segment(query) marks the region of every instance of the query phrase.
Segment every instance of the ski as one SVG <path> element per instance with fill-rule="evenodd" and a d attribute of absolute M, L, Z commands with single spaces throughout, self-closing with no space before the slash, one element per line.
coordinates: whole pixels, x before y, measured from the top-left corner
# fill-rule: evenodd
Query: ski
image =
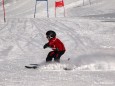
<path fill-rule="evenodd" d="M 25 68 L 31 69 L 35 69 L 39 67 L 37 66 L 25 66 Z"/>
<path fill-rule="evenodd" d="M 65 70 L 73 70 L 70 68 L 64 67 L 66 68 L 62 68 Z"/>
<path fill-rule="evenodd" d="M 29 66 L 25 66 L 25 68 L 32 69 L 36 69 L 41 65 L 37 64 L 30 64 Z"/>

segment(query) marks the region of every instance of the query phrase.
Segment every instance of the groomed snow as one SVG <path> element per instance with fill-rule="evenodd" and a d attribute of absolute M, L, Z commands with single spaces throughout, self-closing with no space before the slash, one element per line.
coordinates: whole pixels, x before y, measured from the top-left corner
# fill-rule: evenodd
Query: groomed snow
<path fill-rule="evenodd" d="M 64 19 L 62 16 L 62 11 L 58 14 L 59 18 L 54 18 L 53 9 L 53 5 L 51 4 L 55 1 L 49 1 L 50 13 L 50 18 L 45 18 L 46 16 L 43 10 L 46 9 L 41 5 L 46 4 L 41 2 L 37 8 L 41 7 L 41 13 L 37 12 L 37 18 L 33 19 L 34 1 L 28 0 L 25 1 L 21 0 L 13 0 L 5 3 L 7 14 L 6 18 L 8 22 L 4 23 L 3 20 L 3 15 L 1 7 L 0 10 L 0 66 L 1 64 L 0 71 L 0 86 L 39 86 L 95 86 L 115 86 L 115 17 L 114 12 L 115 14 L 115 9 L 114 0 L 91 0 L 91 6 L 87 0 L 85 2 L 85 6 L 82 5 L 82 0 L 65 0 L 66 16 Z M 61 63 L 57 63 L 45 64 L 45 59 L 48 52 L 52 49 L 43 49 L 43 46 L 47 41 L 45 34 L 47 30 L 53 30 L 57 33 L 57 37 L 63 41 L 67 50 L 65 54 L 61 57 Z M 37 69 L 27 69 L 23 66 L 31 64 L 43 64 Z M 62 70 L 66 67 L 72 70 Z M 70 59 L 68 62 L 68 57 Z M 42 14 L 42 16 L 38 16 Z"/>

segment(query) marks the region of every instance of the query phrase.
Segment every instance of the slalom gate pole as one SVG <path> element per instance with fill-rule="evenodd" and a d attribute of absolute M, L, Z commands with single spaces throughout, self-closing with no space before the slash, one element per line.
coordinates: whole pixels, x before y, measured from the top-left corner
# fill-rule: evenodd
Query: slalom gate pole
<path fill-rule="evenodd" d="M 4 0 L 2 0 L 3 9 L 4 15 L 4 22 L 6 22 L 6 17 L 5 19 L 6 16 L 4 4 Z"/>
<path fill-rule="evenodd" d="M 55 19 L 56 17 L 56 0 L 55 2 Z"/>
<path fill-rule="evenodd" d="M 49 15 L 48 6 L 48 0 L 47 1 L 47 16 L 49 19 Z"/>
<path fill-rule="evenodd" d="M 37 1 L 37 0 L 36 1 L 35 6 L 34 17 L 35 18 L 36 11 Z"/>
<path fill-rule="evenodd" d="M 63 4 L 64 12 L 64 18 L 65 16 L 65 10 L 64 1 L 62 0 Z"/>
<path fill-rule="evenodd" d="M 65 7 L 63 5 L 64 11 L 64 18 L 65 16 Z"/>
<path fill-rule="evenodd" d="M 91 0 L 89 0 L 90 6 L 91 4 Z"/>
<path fill-rule="evenodd" d="M 83 1 L 83 7 L 84 5 L 84 0 Z"/>

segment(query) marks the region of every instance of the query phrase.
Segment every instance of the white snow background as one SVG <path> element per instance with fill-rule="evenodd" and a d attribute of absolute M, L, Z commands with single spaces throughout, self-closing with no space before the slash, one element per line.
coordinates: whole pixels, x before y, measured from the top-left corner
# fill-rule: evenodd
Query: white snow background
<path fill-rule="evenodd" d="M 57 8 L 57 16 L 55 19 L 54 13 L 55 15 L 54 9 L 55 11 L 54 4 L 55 0 L 49 0 L 49 18 L 47 18 L 46 13 L 46 2 L 38 2 L 36 18 L 33 18 L 33 16 L 35 5 L 35 0 L 5 0 L 6 16 L 6 21 L 4 24 L 3 17 L 3 13 L 1 0 L 0 1 L 0 86 L 115 86 L 115 0 L 91 0 L 91 6 L 88 0 L 84 0 L 85 2 L 83 6 L 83 0 L 64 0 L 65 2 L 66 17 L 63 17 L 63 8 Z M 23 66 L 31 64 L 41 64 L 45 62 L 46 57 L 48 53 L 52 49 L 43 49 L 43 45 L 48 42 L 47 41 L 45 34 L 47 30 L 53 30 L 57 33 L 57 37 L 64 43 L 66 48 L 66 52 L 61 58 L 61 63 L 53 63 L 46 65 L 45 64 L 41 66 L 37 69 L 27 69 Z M 70 70 L 63 70 L 64 66 L 72 69 Z M 68 57 L 70 59 L 68 62 Z"/>

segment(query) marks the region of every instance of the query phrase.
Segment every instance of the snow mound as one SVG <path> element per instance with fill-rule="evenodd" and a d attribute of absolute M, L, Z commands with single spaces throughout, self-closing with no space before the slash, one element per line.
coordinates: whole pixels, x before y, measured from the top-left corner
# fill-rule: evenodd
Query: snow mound
<path fill-rule="evenodd" d="M 83 65 L 79 67 L 76 67 L 75 71 L 76 70 L 84 70 L 97 71 L 111 71 L 115 70 L 115 63 L 109 63 L 111 64 L 103 62 L 101 63 L 91 64 L 87 65 Z"/>
<path fill-rule="evenodd" d="M 90 55 L 85 55 L 79 56 L 76 60 L 75 58 L 73 62 L 76 66 L 75 70 L 83 70 L 98 71 L 112 71 L 113 70 L 114 72 L 115 68 L 115 63 L 114 54 L 109 54 L 111 53 L 108 54 L 107 52 L 106 54 L 104 53 L 105 54 L 101 53 L 96 54 L 98 53 L 94 54 L 93 53 Z"/>
<path fill-rule="evenodd" d="M 61 71 L 65 69 L 69 70 L 73 70 L 76 66 L 71 64 L 65 63 L 49 63 L 51 64 L 46 64 L 39 67 L 39 70 L 54 71 Z"/>
<path fill-rule="evenodd" d="M 103 62 L 99 62 L 97 63 L 93 63 L 79 66 L 74 64 L 66 63 L 55 63 L 45 64 L 40 66 L 39 69 L 39 70 L 43 71 L 41 70 L 45 71 L 43 70 L 48 71 L 61 71 L 66 70 L 79 71 L 115 71 L 115 63 L 109 63 Z"/>

